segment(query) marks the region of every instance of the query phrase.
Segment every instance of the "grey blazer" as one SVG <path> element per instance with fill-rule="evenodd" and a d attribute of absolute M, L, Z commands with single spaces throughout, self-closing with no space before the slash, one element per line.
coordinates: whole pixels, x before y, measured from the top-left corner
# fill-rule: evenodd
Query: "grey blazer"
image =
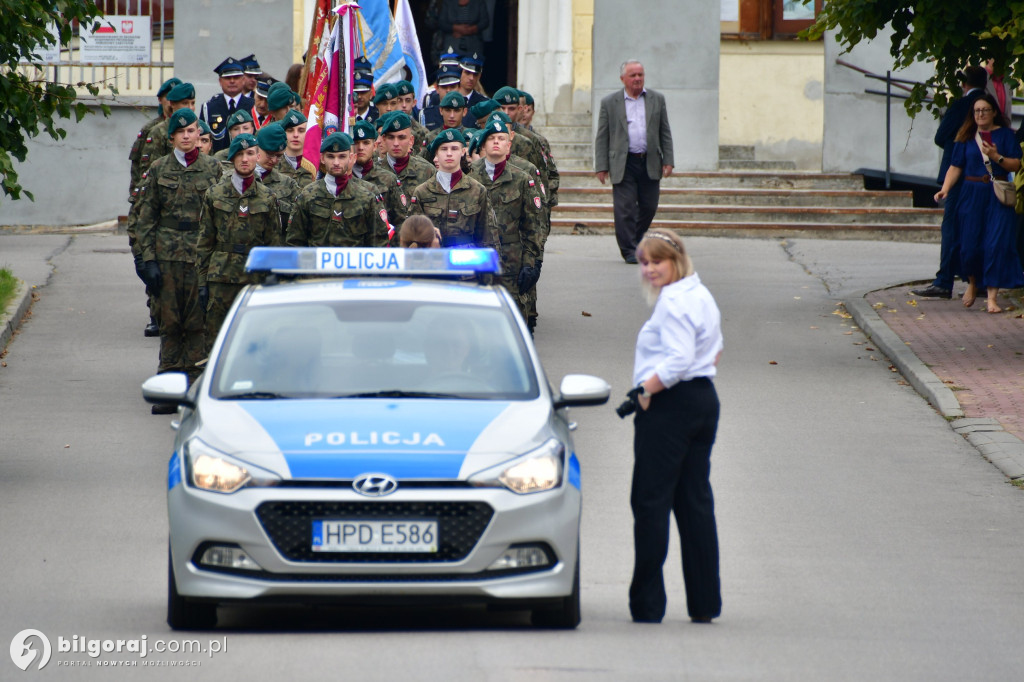
<path fill-rule="evenodd" d="M 617 184 L 623 180 L 629 144 L 626 117 L 624 90 L 620 89 L 601 100 L 595 144 L 595 172 L 609 171 L 612 184 Z M 654 180 L 660 179 L 663 165 L 674 165 L 673 145 L 664 96 L 650 89 L 646 89 L 645 102 L 647 145 L 647 157 L 646 164 L 648 176 Z"/>

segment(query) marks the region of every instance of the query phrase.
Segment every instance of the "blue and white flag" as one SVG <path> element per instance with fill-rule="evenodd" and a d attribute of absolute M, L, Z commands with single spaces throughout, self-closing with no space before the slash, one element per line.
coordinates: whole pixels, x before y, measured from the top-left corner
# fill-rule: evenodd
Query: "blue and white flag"
<path fill-rule="evenodd" d="M 358 4 L 359 8 L 360 24 L 358 34 L 364 48 L 364 55 L 373 66 L 373 77 L 375 86 L 381 83 L 394 82 L 402 79 L 402 67 L 406 64 L 395 23 L 392 17 L 388 0 L 360 0 Z"/>
<path fill-rule="evenodd" d="M 415 89 L 417 102 L 421 101 L 428 89 L 429 83 L 421 52 L 415 25 L 408 0 L 398 0 L 395 10 L 395 20 L 406 66 L 410 69 L 411 74 L 410 81 Z"/>

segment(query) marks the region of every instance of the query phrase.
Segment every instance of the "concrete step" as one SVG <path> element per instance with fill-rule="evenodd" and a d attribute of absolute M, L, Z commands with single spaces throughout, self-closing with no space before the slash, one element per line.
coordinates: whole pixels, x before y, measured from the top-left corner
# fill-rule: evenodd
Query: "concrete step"
<path fill-rule="evenodd" d="M 914 224 L 922 228 L 939 227 L 942 217 L 942 209 L 929 209 L 882 207 L 777 206 L 680 205 L 660 203 L 656 219 L 706 222 L 785 223 L 864 224 Z M 613 217 L 612 203 L 576 203 L 562 202 L 560 194 L 558 205 L 552 209 L 552 218 L 564 218 L 586 223 L 595 220 L 607 220 Z"/>
<path fill-rule="evenodd" d="M 721 171 L 676 171 L 670 176 L 661 180 L 661 188 L 685 188 L 704 187 L 725 189 L 729 188 L 766 189 L 863 189 L 864 185 L 863 176 L 850 174 L 832 174 L 807 172 Z M 561 185 L 580 187 L 602 187 L 592 171 L 592 159 L 586 169 L 574 170 L 563 166 L 562 158 L 556 157 L 561 176 Z"/>
<path fill-rule="evenodd" d="M 680 220 L 654 218 L 651 227 L 674 230 L 689 235 L 730 236 L 744 235 L 760 237 L 794 235 L 817 236 L 830 239 L 841 238 L 859 239 L 872 238 L 939 242 L 940 230 L 938 226 L 912 224 L 860 223 L 849 224 L 813 223 L 732 222 L 722 221 Z M 584 221 L 552 217 L 551 224 L 552 232 L 558 234 L 614 234 L 614 223 L 613 219 Z"/>
<path fill-rule="evenodd" d="M 589 126 L 560 126 L 548 127 L 550 126 L 539 127 L 535 126 L 535 130 L 546 138 L 551 143 L 581 143 L 592 144 L 593 140 L 593 134 Z"/>
<path fill-rule="evenodd" d="M 563 158 L 593 158 L 593 146 L 589 143 L 576 143 L 554 142 L 549 140 L 551 148 L 551 153 L 558 163 Z"/>
<path fill-rule="evenodd" d="M 782 160 L 776 160 L 772 161 L 768 160 L 724 160 L 720 159 L 718 167 L 722 170 L 741 170 L 745 169 L 766 171 L 773 170 L 796 170 L 796 164 L 794 161 Z"/>
<path fill-rule="evenodd" d="M 567 113 L 555 112 L 547 113 L 537 112 L 534 117 L 533 122 L 533 126 L 581 126 L 590 128 L 592 124 L 592 117 L 590 113 Z"/>
<path fill-rule="evenodd" d="M 734 189 L 661 187 L 660 196 L 660 205 L 688 205 L 789 206 L 874 207 L 912 207 L 912 193 L 908 191 L 825 190 L 807 189 L 796 190 L 784 189 Z M 562 183 L 559 192 L 559 201 L 569 203 L 601 203 L 610 204 L 612 200 L 612 190 L 610 186 L 600 187 L 580 187 Z"/>
<path fill-rule="evenodd" d="M 750 145 L 719 145 L 719 161 L 747 160 L 751 161 L 755 159 L 755 153 L 754 146 Z"/>
<path fill-rule="evenodd" d="M 592 157 L 583 158 L 579 157 L 575 158 L 571 157 L 565 158 L 555 158 L 560 173 L 569 172 L 590 172 L 592 175 L 592 170 L 594 165 Z"/>

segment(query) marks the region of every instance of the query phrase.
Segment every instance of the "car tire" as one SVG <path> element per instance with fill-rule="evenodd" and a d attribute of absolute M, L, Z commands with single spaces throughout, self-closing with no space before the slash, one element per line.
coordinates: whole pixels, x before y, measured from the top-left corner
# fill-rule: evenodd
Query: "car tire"
<path fill-rule="evenodd" d="M 217 625 L 217 609 L 216 604 L 190 601 L 178 593 L 173 568 L 170 549 L 168 547 L 168 590 L 167 623 L 173 630 L 194 630 L 211 629 Z"/>
<path fill-rule="evenodd" d="M 572 593 L 561 600 L 559 605 L 553 608 L 538 609 L 532 610 L 531 621 L 534 626 L 559 629 L 574 629 L 581 623 L 580 584 L 580 562 L 579 549 L 577 552 Z"/>

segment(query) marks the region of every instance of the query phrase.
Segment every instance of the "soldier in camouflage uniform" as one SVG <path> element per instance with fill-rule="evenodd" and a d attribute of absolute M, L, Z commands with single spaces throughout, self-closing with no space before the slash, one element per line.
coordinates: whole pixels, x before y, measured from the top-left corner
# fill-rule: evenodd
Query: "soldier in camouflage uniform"
<path fill-rule="evenodd" d="M 227 131 L 229 146 L 231 141 L 239 134 L 243 134 L 255 135 L 255 130 L 254 123 L 251 115 L 247 110 L 238 109 L 230 115 L 225 123 Z M 234 167 L 228 158 L 229 150 L 228 146 L 212 154 L 214 158 L 221 162 L 225 173 L 230 174 Z"/>
<path fill-rule="evenodd" d="M 408 215 L 409 201 L 401 182 L 393 171 L 374 161 L 373 152 L 377 135 L 375 127 L 371 123 L 364 121 L 357 121 L 353 128 L 353 149 L 356 156 L 353 173 L 358 178 L 374 185 L 376 193 L 384 196 L 384 203 L 388 213 L 389 234 L 394 240 L 393 227 L 401 225 Z"/>
<path fill-rule="evenodd" d="M 143 261 L 143 279 L 156 298 L 156 316 L 160 331 L 160 357 L 158 372 L 183 371 L 194 380 L 201 372 L 197 364 L 204 356 L 205 347 L 203 314 L 199 304 L 195 266 L 198 231 L 204 193 L 221 178 L 221 165 L 211 157 L 200 153 L 196 146 L 199 135 L 198 119 L 190 108 L 177 110 L 168 120 L 168 130 L 174 147 L 173 152 L 153 163 L 138 200 L 138 240 Z M 169 413 L 165 406 L 154 405 L 154 414 Z"/>
<path fill-rule="evenodd" d="M 373 104 L 377 110 L 380 117 L 386 114 L 399 109 L 399 99 L 397 87 L 391 83 L 385 83 L 377 87 L 373 100 Z"/>
<path fill-rule="evenodd" d="M 357 180 L 353 182 L 351 172 L 356 156 L 351 150 L 352 140 L 346 133 L 332 133 L 321 143 L 321 164 L 326 173 L 325 177 L 305 187 L 298 195 L 286 234 L 286 243 L 291 246 L 382 247 L 389 243 L 387 213 L 381 196 L 374 193 L 370 184 Z"/>
<path fill-rule="evenodd" d="M 398 96 L 396 110 L 400 111 L 409 116 L 412 122 L 411 129 L 414 139 L 413 152 L 421 155 L 426 146 L 427 128 L 419 122 L 416 107 L 416 97 L 414 88 L 409 81 L 402 80 L 395 83 Z"/>
<path fill-rule="evenodd" d="M 433 177 L 416 187 L 411 196 L 411 215 L 423 214 L 440 230 L 443 247 L 489 247 L 497 249 L 499 245 L 495 230 L 496 220 L 489 204 L 487 190 L 478 182 L 461 171 L 461 162 L 466 149 L 465 137 L 459 130 L 454 129 L 437 136 L 431 145 L 432 158 L 436 158 L 438 169 Z"/>
<path fill-rule="evenodd" d="M 173 147 L 168 134 L 168 118 L 153 127 L 140 150 L 140 169 L 143 179 L 150 165 L 158 159 L 172 152 Z M 195 89 L 191 83 L 179 83 L 166 95 L 172 113 L 183 108 L 194 110 L 195 104 Z"/>
<path fill-rule="evenodd" d="M 467 110 L 466 98 L 460 93 L 456 91 L 446 94 L 441 100 L 439 106 L 442 119 L 442 127 L 429 132 L 426 139 L 428 146 L 443 130 L 458 129 L 465 135 L 469 129 L 462 127 L 462 122 Z M 425 159 L 428 155 L 428 151 L 425 147 L 423 154 Z"/>
<path fill-rule="evenodd" d="M 203 202 L 196 252 L 196 274 L 200 306 L 205 312 L 206 354 L 211 349 L 229 308 L 240 290 L 247 284 L 258 282 L 259 277 L 245 272 L 244 266 L 250 250 L 255 246 L 274 246 L 282 244 L 281 223 L 277 200 L 271 190 L 257 178 L 260 144 L 252 134 L 242 133 L 232 140 L 227 156 L 232 163 L 232 171 L 206 192 Z M 270 128 L 276 124 L 261 127 L 261 136 Z M 283 129 L 279 131 L 283 150 Z"/>
<path fill-rule="evenodd" d="M 500 89 L 495 93 L 494 98 L 501 106 L 501 110 L 509 117 L 511 124 L 511 130 L 518 136 L 528 138 L 536 147 L 543 165 L 539 167 L 544 175 L 547 194 L 547 206 L 550 208 L 558 204 L 557 196 L 560 180 L 559 172 L 551 153 L 550 143 L 542 135 L 519 124 L 518 120 L 520 112 L 520 98 L 522 94 L 518 89 L 507 86 Z"/>
<path fill-rule="evenodd" d="M 213 135 L 212 130 L 206 122 L 201 119 L 199 120 L 200 134 L 198 146 L 202 154 L 212 155 L 213 139 Z"/>
<path fill-rule="evenodd" d="M 494 211 L 503 273 L 499 281 L 515 298 L 524 320 L 528 320 L 528 294 L 533 288 L 540 274 L 535 264 L 540 256 L 540 239 L 544 220 L 543 203 L 534 179 L 524 172 L 507 163 L 511 142 L 507 127 L 499 121 L 492 121 L 478 133 L 484 156 L 473 164 L 470 175 L 487 189 L 489 204 Z"/>
<path fill-rule="evenodd" d="M 384 141 L 385 157 L 388 166 L 398 177 L 407 191 L 418 186 L 432 177 L 436 170 L 431 162 L 413 153 L 413 137 L 411 131 L 411 118 L 402 112 L 395 112 L 382 119 L 381 135 Z"/>
<path fill-rule="evenodd" d="M 303 147 L 307 125 L 307 118 L 299 111 L 292 108 L 280 123 L 284 128 L 287 138 L 287 146 L 283 160 L 278 167 L 279 171 L 295 180 L 300 189 L 311 183 L 315 179 L 313 174 L 302 166 Z"/>
<path fill-rule="evenodd" d="M 287 141 L 286 134 L 280 123 L 275 122 L 263 126 L 255 136 L 257 143 L 257 163 L 255 175 L 271 192 L 277 201 L 281 219 L 280 240 L 282 244 L 294 203 L 300 189 L 294 179 L 283 174 L 278 171 L 286 149 Z"/>

